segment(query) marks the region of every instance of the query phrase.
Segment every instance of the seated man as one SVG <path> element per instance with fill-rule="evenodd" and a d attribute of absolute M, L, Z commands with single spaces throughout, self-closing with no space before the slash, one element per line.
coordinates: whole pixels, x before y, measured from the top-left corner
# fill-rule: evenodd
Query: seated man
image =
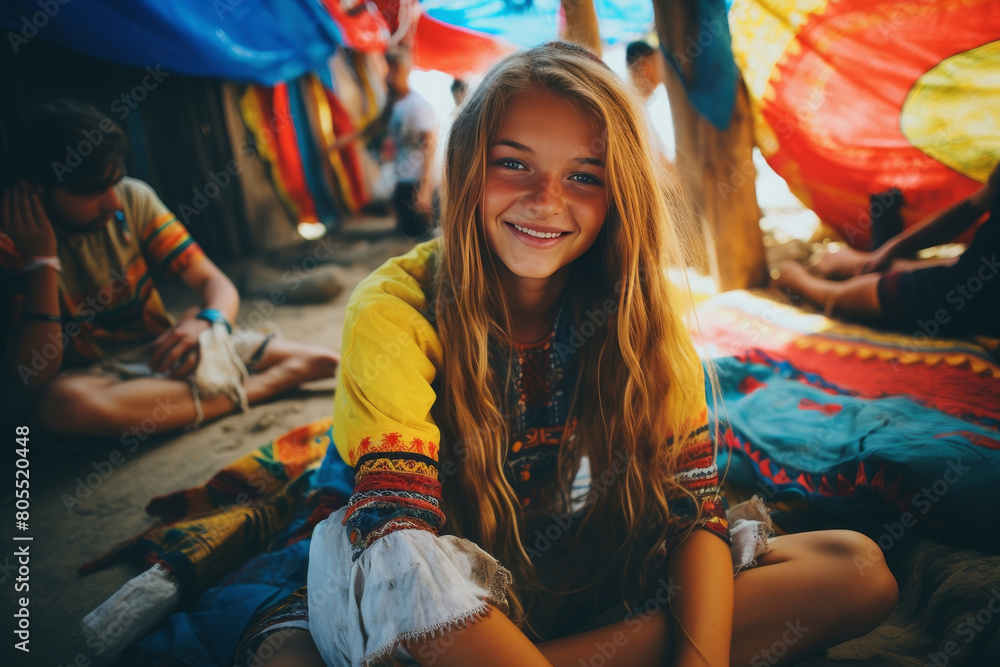
<path fill-rule="evenodd" d="M 0 307 L 4 310 L 7 362 L 16 379 L 12 382 L 27 389 L 40 424 L 60 436 L 122 435 L 154 418 L 157 433 L 191 425 L 232 412 L 239 403 L 255 403 L 305 382 L 333 376 L 339 359 L 329 350 L 251 334 L 232 346 L 225 331 L 238 312 L 239 296 L 233 284 L 204 253 L 146 183 L 124 176 L 125 136 L 121 128 L 95 108 L 79 101 L 63 100 L 32 110 L 13 152 L 0 208 Z M 180 279 L 200 296 L 203 310 L 191 309 L 176 322 L 165 309 L 149 271 L 158 269 Z M 192 374 L 205 362 L 237 369 L 234 393 L 198 396 Z M 212 354 L 200 354 L 201 340 L 213 343 Z M 247 376 L 236 355 L 252 372 Z M 212 335 L 200 335 L 212 326 Z"/>
<path fill-rule="evenodd" d="M 778 265 L 780 275 L 775 280 L 777 286 L 843 317 L 874 320 L 891 328 L 921 336 L 1000 336 L 1000 187 L 1000 168 L 999 164 L 983 186 L 973 194 L 950 207 L 931 215 L 887 241 L 874 252 L 861 252 L 846 247 L 837 252 L 824 255 L 814 268 L 815 276 L 795 262 L 785 261 Z M 909 260 L 919 250 L 947 242 L 973 225 L 987 212 L 991 215 L 977 230 L 972 242 L 960 257 L 941 260 Z"/>

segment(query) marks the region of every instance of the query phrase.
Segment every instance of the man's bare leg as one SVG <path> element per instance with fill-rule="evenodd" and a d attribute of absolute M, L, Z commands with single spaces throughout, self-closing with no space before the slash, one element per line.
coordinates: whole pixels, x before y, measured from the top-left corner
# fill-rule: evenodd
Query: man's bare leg
<path fill-rule="evenodd" d="M 40 420 L 53 432 L 70 436 L 122 435 L 138 428 L 147 436 L 152 428 L 159 434 L 194 424 L 197 414 L 189 383 L 184 380 L 161 378 L 138 378 L 123 381 L 111 376 L 79 374 L 57 377 L 43 390 L 38 409 Z M 243 384 L 250 404 L 258 403 L 307 382 L 332 377 L 339 361 L 334 353 L 326 349 L 275 339 L 268 344 L 255 372 Z M 200 399 L 204 420 L 209 421 L 236 410 L 234 402 L 226 396 Z"/>
<path fill-rule="evenodd" d="M 804 267 L 796 262 L 788 260 L 778 264 L 780 276 L 775 279 L 775 286 L 785 294 L 801 296 L 827 313 L 850 318 L 877 319 L 883 317 L 878 295 L 878 284 L 881 274 L 867 274 L 840 281 L 827 280 L 810 274 Z"/>
<path fill-rule="evenodd" d="M 843 280 L 857 276 L 864 265 L 872 259 L 874 253 L 856 250 L 846 245 L 840 245 L 838 252 L 826 252 L 812 268 L 812 272 L 815 276 L 832 280 Z M 936 266 L 951 266 L 957 261 L 958 257 L 953 257 L 923 260 L 899 258 L 893 259 L 889 270 L 898 271 L 909 271 Z"/>
<path fill-rule="evenodd" d="M 852 277 L 858 274 L 859 269 L 872 257 L 872 253 L 857 250 L 845 244 L 838 244 L 838 249 L 835 253 L 827 249 L 816 264 L 812 267 L 812 271 L 816 276 L 832 280 L 840 280 Z"/>

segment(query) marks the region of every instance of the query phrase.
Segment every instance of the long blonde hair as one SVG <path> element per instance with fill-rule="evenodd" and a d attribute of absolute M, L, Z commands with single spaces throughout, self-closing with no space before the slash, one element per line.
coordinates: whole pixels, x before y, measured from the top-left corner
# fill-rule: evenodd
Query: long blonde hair
<path fill-rule="evenodd" d="M 576 422 L 573 441 L 564 440 L 560 449 L 560 478 L 566 480 L 584 454 L 589 458 L 592 480 L 611 473 L 615 481 L 593 498 L 585 520 L 596 526 L 618 526 L 631 536 L 667 535 L 668 497 L 686 494 L 673 479 L 686 434 L 692 430 L 704 404 L 703 372 L 682 317 L 690 300 L 667 279 L 665 268 L 680 265 L 678 236 L 670 223 L 661 171 L 655 166 L 644 121 L 633 95 L 605 64 L 578 47 L 554 43 L 511 55 L 495 66 L 469 96 L 454 122 L 447 144 L 442 197 L 443 248 L 436 273 L 436 318 L 443 351 L 443 367 L 434 415 L 442 430 L 443 469 L 456 471 L 444 484 L 448 529 L 476 542 L 514 572 L 516 585 L 510 592 L 514 620 L 524 620 L 519 592 L 539 587 L 522 540 L 523 514 L 515 492 L 503 474 L 510 434 L 505 412 L 507 381 L 490 362 L 491 343 L 510 341 L 508 305 L 476 211 L 483 199 L 487 151 L 502 125 L 505 109 L 512 96 L 537 86 L 551 90 L 590 110 L 605 125 L 605 174 L 609 206 L 604 227 L 594 246 L 575 262 L 568 286 L 573 325 L 579 326 L 586 312 L 602 309 L 608 320 L 577 351 L 579 372 L 569 414 Z M 630 551 L 632 539 L 616 545 Z M 614 467 L 627 460 L 624 472 Z M 611 298 L 614 308 L 602 305 Z"/>

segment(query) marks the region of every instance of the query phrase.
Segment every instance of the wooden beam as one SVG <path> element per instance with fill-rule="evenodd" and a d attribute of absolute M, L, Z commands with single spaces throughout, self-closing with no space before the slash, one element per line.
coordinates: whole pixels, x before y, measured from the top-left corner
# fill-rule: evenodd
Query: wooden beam
<path fill-rule="evenodd" d="M 676 166 L 695 217 L 695 228 L 690 235 L 693 239 L 693 247 L 689 249 L 696 268 L 709 269 L 720 291 L 763 285 L 767 279 L 767 267 L 754 180 L 756 174 L 752 159 L 754 143 L 748 96 L 742 81 L 738 82 L 736 101 L 728 130 L 720 131 L 692 106 L 680 78 L 674 68 L 667 66 L 666 84 L 674 126 L 677 153 Z M 663 46 L 675 55 L 688 81 L 693 75 L 692 44 L 699 45 L 697 3 L 680 0 L 653 0 L 658 34 Z"/>
<path fill-rule="evenodd" d="M 599 31 L 597 15 L 593 0 L 561 0 L 561 4 L 566 20 L 566 24 L 562 34 L 562 40 L 583 46 L 599 56 L 602 52 L 602 48 Z"/>

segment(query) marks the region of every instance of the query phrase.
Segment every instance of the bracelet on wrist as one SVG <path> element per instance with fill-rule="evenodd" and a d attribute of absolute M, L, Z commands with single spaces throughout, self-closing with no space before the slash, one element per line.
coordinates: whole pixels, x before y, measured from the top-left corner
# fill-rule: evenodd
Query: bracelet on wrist
<path fill-rule="evenodd" d="M 232 326 L 219 309 L 209 308 L 200 311 L 195 318 L 207 321 L 211 324 L 218 322 L 223 324 L 226 328 L 228 333 L 232 334 Z"/>
<path fill-rule="evenodd" d="M 29 311 L 23 311 L 21 314 L 21 318 L 25 320 L 44 322 L 61 323 L 62 319 L 60 315 L 53 315 L 46 313 L 41 313 Z"/>
<path fill-rule="evenodd" d="M 55 256 L 35 256 L 23 267 L 23 272 L 27 272 L 48 266 L 61 273 L 62 268 L 60 259 Z"/>

